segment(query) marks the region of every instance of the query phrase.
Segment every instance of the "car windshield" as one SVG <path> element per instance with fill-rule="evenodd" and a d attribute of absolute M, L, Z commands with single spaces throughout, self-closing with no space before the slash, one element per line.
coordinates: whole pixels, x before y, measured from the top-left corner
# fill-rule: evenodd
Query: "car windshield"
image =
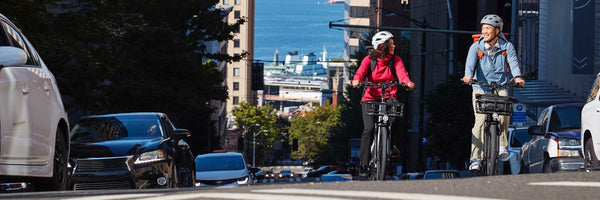
<path fill-rule="evenodd" d="M 569 129 L 579 129 L 581 126 L 581 113 L 582 107 L 560 107 L 553 110 L 548 129 L 549 132 Z"/>
<path fill-rule="evenodd" d="M 233 170 L 240 170 L 245 169 L 243 158 L 240 156 L 218 156 L 214 157 L 206 157 L 200 158 L 196 160 L 196 172 L 208 171 L 212 171 Z"/>
<path fill-rule="evenodd" d="M 512 134 L 512 137 L 510 142 L 510 146 L 513 147 L 521 147 L 522 145 L 530 140 L 532 136 L 527 133 L 528 130 L 526 129 L 522 129 L 518 130 L 514 130 Z"/>
<path fill-rule="evenodd" d="M 80 120 L 74 127 L 71 132 L 70 136 L 72 143 L 87 143 L 121 139 L 126 138 L 159 138 L 163 137 L 163 128 L 158 118 L 159 117 L 91 117 Z"/>

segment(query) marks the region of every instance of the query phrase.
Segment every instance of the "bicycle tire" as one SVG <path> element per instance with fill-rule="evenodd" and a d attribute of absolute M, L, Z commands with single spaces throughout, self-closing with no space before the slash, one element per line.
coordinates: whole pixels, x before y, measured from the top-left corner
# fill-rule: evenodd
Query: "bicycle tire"
<path fill-rule="evenodd" d="M 486 138 L 487 136 L 489 144 L 487 146 L 488 150 L 487 151 L 488 153 L 486 159 L 487 159 L 486 164 L 486 174 L 484 174 L 489 176 L 497 174 L 496 173 L 496 164 L 499 146 L 498 148 L 498 144 L 499 140 L 498 131 L 498 126 L 494 124 L 491 124 L 489 128 L 489 134 L 486 134 Z"/>
<path fill-rule="evenodd" d="M 387 159 L 387 150 L 386 152 L 387 146 L 387 136 L 388 132 L 387 127 L 381 127 L 380 130 L 379 134 L 378 147 L 378 165 L 376 175 L 376 180 L 384 180 L 385 178 Z"/>

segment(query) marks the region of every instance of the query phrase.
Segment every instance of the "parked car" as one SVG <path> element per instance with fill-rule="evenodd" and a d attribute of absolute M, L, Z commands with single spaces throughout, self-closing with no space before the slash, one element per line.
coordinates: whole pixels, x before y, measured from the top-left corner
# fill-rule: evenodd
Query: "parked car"
<path fill-rule="evenodd" d="M 581 153 L 581 134 L 580 130 L 581 122 L 581 113 L 584 103 L 571 103 L 569 104 L 560 104 L 550 106 L 542 111 L 538 119 L 537 124 L 528 128 L 528 134 L 533 136 L 530 141 L 522 146 L 522 152 L 521 171 L 524 173 L 538 173 L 542 172 L 547 173 L 558 171 L 569 171 L 580 170 L 583 166 L 583 159 Z"/>
<path fill-rule="evenodd" d="M 10 184 L 10 182 L 29 182 L 33 180 L 40 180 L 33 183 L 34 188 L 46 190 L 66 190 L 68 186 L 68 169 L 67 164 L 69 153 L 69 126 L 60 93 L 57 86 L 55 78 L 46 65 L 36 50 L 19 29 L 8 19 L 0 13 L 0 145 L 1 149 L 0 164 L 0 182 L 15 186 L 28 184 Z"/>
<path fill-rule="evenodd" d="M 581 129 L 582 133 L 581 142 L 583 145 L 583 154 L 585 162 L 584 168 L 587 171 L 597 170 L 600 166 L 598 159 L 600 156 L 600 122 L 600 101 L 599 94 L 600 84 L 600 72 L 596 78 L 593 86 L 591 89 L 590 94 L 585 105 L 582 110 Z"/>
<path fill-rule="evenodd" d="M 190 131 L 183 129 L 176 129 L 166 115 L 162 113 L 125 113 L 82 117 L 76 124 L 71 132 L 71 161 L 74 168 L 72 175 L 72 186 L 74 190 L 101 189 L 148 188 L 170 188 L 194 186 L 195 174 L 194 162 L 190 147 L 183 139 L 190 136 Z"/>
<path fill-rule="evenodd" d="M 531 140 L 532 136 L 528 134 L 528 127 L 511 128 L 513 127 L 509 128 L 508 141 L 509 160 L 505 163 L 504 174 L 520 174 L 521 149 L 522 145 L 530 140 Z"/>
<path fill-rule="evenodd" d="M 329 173 L 330 172 L 335 170 L 337 169 L 333 166 L 329 165 L 325 166 L 323 166 L 315 170 L 310 171 L 307 173 L 307 177 L 319 177 L 323 174 Z"/>
<path fill-rule="evenodd" d="M 428 170 L 430 171 L 426 171 L 423 176 L 423 179 L 443 179 L 460 178 L 461 176 L 461 175 L 458 171 L 454 170 Z"/>
<path fill-rule="evenodd" d="M 274 171 L 273 173 L 273 169 L 270 170 L 265 173 L 265 178 L 267 179 L 271 178 L 275 178 L 276 177 Z"/>
<path fill-rule="evenodd" d="M 253 184 L 253 178 L 250 174 L 251 172 L 246 163 L 241 153 L 236 153 L 232 152 L 228 153 L 210 153 L 199 155 L 197 156 L 195 161 L 196 169 L 196 186 L 225 186 L 223 185 L 231 186 Z"/>
<path fill-rule="evenodd" d="M 353 176 L 352 175 L 349 171 L 343 170 L 335 170 L 328 173 L 324 174 L 321 175 L 321 181 L 327 182 L 325 181 L 344 181 L 353 180 Z"/>
<path fill-rule="evenodd" d="M 284 169 L 280 171 L 278 175 L 278 178 L 294 178 L 294 173 L 289 169 Z"/>

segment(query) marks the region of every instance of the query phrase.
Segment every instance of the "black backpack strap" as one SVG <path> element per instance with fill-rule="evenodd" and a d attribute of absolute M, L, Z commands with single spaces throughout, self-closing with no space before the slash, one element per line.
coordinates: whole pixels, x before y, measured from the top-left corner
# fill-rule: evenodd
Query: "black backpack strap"
<path fill-rule="evenodd" d="M 392 56 L 389 62 L 389 66 L 392 73 L 394 77 L 394 81 L 399 81 L 396 71 L 395 67 L 395 63 L 394 58 L 396 56 Z"/>
<path fill-rule="evenodd" d="M 377 63 L 377 58 L 371 58 L 370 68 L 368 70 L 366 74 L 364 79 L 366 83 L 367 80 L 367 77 L 370 76 L 371 72 L 374 71 L 375 68 Z"/>

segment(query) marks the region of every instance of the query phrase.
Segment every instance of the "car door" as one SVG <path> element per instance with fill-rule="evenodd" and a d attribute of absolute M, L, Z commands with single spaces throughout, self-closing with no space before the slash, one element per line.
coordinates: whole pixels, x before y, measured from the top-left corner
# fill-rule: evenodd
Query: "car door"
<path fill-rule="evenodd" d="M 600 148 L 598 148 L 600 144 L 600 124 L 597 122 L 600 122 L 600 100 L 598 95 L 600 94 L 599 89 L 600 91 L 600 76 L 598 76 L 594 82 L 594 85 L 591 90 L 590 95 L 587 102 L 582 110 L 582 120 L 581 118 L 582 125 L 582 136 L 585 130 L 591 132 L 592 140 L 596 157 L 600 157 Z M 582 144 L 585 144 L 584 141 L 582 141 Z M 586 139 L 583 136 L 582 139 Z"/>
<path fill-rule="evenodd" d="M 53 107 L 49 101 L 49 96 L 44 87 L 47 82 L 50 78 L 41 66 L 39 56 L 34 52 L 33 48 L 26 39 L 17 29 L 8 23 L 2 21 L 1 24 L 3 37 L 6 45 L 22 49 L 27 54 L 27 60 L 24 65 L 7 67 L 3 70 L 4 82 L 10 85 L 4 86 L 2 96 L 8 101 L 3 101 L 6 112 L 2 112 L 3 116 L 3 120 L 7 120 L 6 125 L 2 127 L 2 155 L 9 159 L 13 160 L 13 164 L 45 164 L 53 154 L 52 150 L 54 138 L 53 127 L 50 122 L 53 118 L 49 111 Z"/>

